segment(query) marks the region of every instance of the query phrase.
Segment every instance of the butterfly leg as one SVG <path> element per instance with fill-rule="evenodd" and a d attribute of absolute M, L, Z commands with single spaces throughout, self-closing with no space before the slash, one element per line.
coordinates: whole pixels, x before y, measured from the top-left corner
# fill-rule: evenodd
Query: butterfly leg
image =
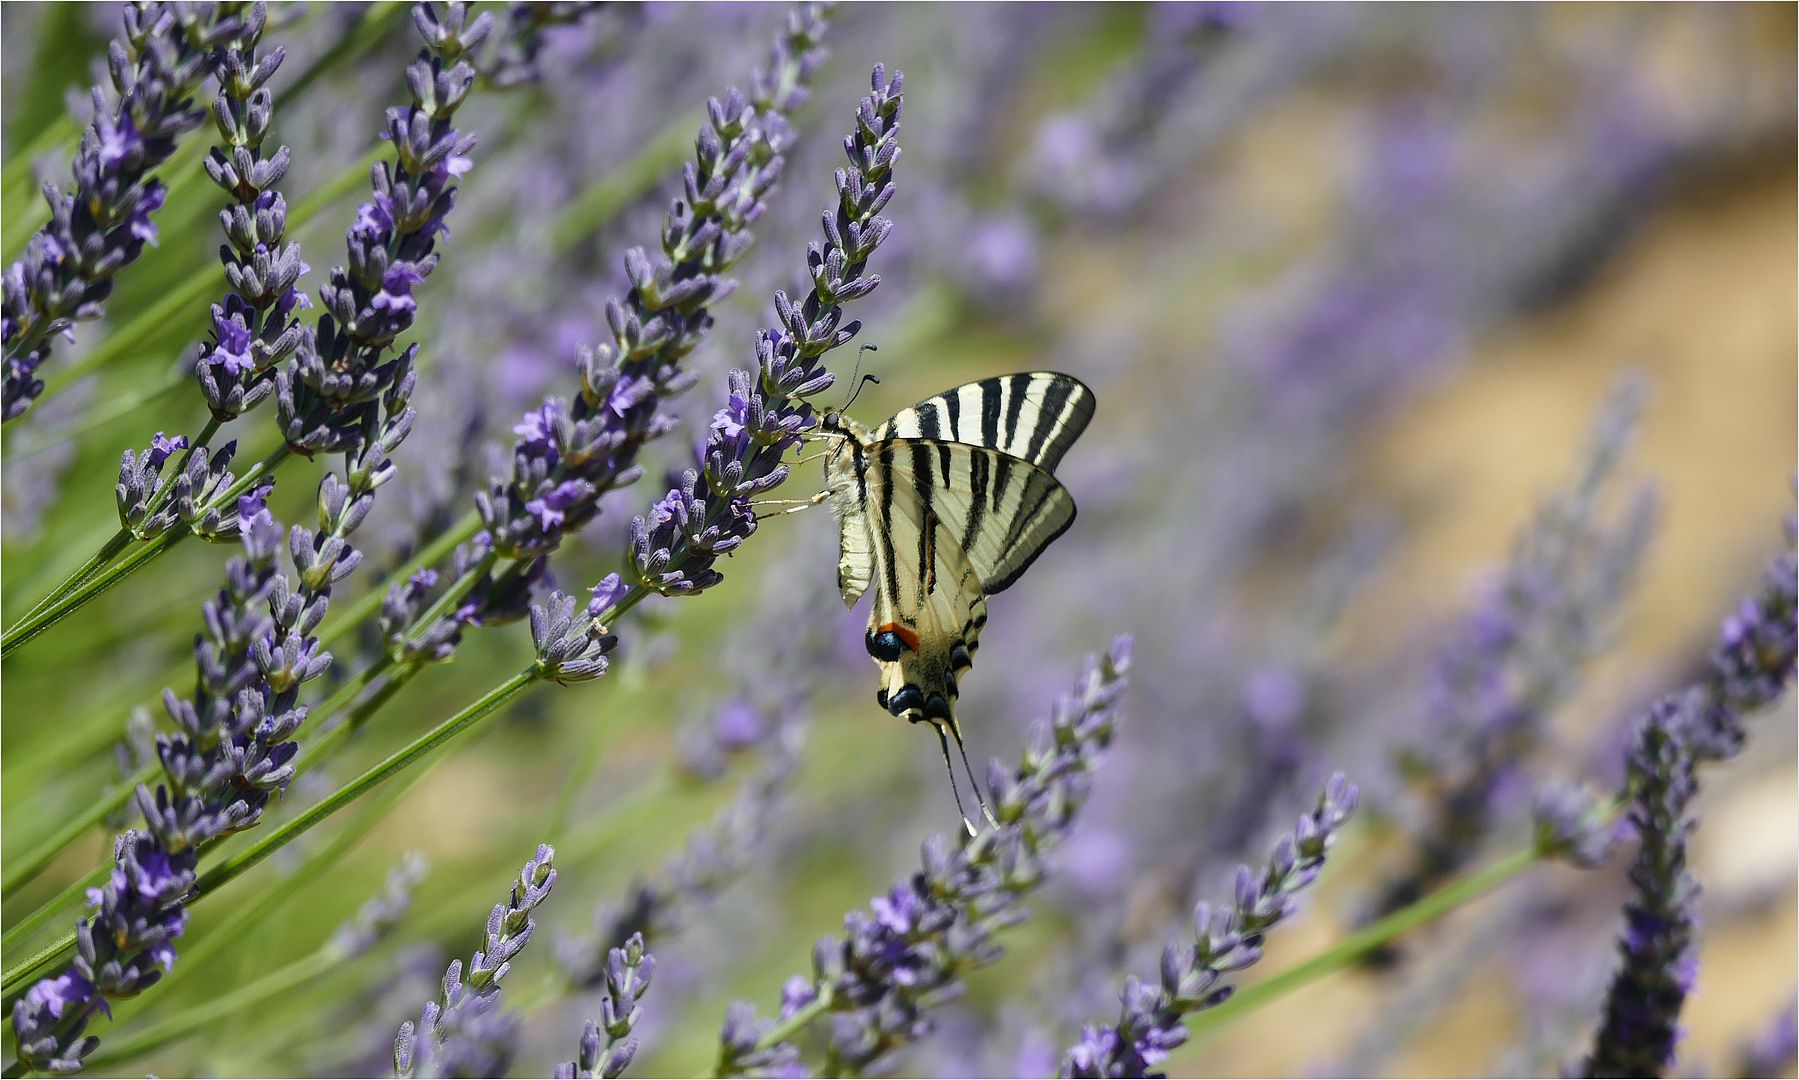
<path fill-rule="evenodd" d="M 784 506 L 788 508 L 768 516 L 778 516 L 800 512 L 810 507 L 815 506 L 829 498 L 830 492 L 827 490 L 805 499 L 771 499 L 755 500 L 750 503 L 752 509 L 767 506 Z"/>

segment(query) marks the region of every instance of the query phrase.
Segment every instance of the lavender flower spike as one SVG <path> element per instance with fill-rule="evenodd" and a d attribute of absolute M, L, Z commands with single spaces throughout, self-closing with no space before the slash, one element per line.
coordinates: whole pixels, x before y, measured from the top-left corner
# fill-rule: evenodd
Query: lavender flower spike
<path fill-rule="evenodd" d="M 396 161 L 379 163 L 372 169 L 373 199 L 363 205 L 347 234 L 348 266 L 335 268 L 319 294 L 324 310 L 315 331 L 302 336 L 292 364 L 277 371 L 276 403 L 286 444 L 306 456 L 347 450 L 387 439 L 395 446 L 405 435 L 370 435 L 379 423 L 379 399 L 410 377 L 416 345 L 389 359 L 385 351 L 412 326 L 418 305 L 412 293 L 437 267 L 436 241 L 455 202 L 454 182 L 470 169 L 474 138 L 454 130 L 453 118 L 475 81 L 475 70 L 467 58 L 492 29 L 491 15 L 468 20 L 468 4 L 452 3 L 441 17 L 430 3 L 414 6 L 414 23 L 426 45 L 406 71 L 413 104 L 389 109 L 383 138 L 392 143 Z"/>
<path fill-rule="evenodd" d="M 1659 1077 L 1672 1062 L 1679 1035 L 1678 1016 L 1697 973 L 1697 882 L 1686 869 L 1686 841 L 1695 824 L 1687 809 L 1696 789 L 1691 738 L 1706 705 L 1702 693 L 1691 691 L 1656 702 L 1640 727 L 1629 761 L 1632 800 L 1628 815 L 1638 834 L 1639 850 L 1630 875 L 1635 894 L 1625 907 L 1626 931 L 1619 947 L 1623 962 L 1607 994 L 1603 1020 L 1583 1072 L 1590 1077 Z"/>
<path fill-rule="evenodd" d="M 631 525 L 632 571 L 639 585 L 666 595 L 695 594 L 723 580 L 714 564 L 755 532 L 756 518 L 749 501 L 783 483 L 789 471 L 782 458 L 816 422 L 808 400 L 832 386 L 835 376 L 819 362 L 825 353 L 854 339 L 861 323 L 843 321 L 843 305 L 876 289 L 880 277 L 866 273 L 868 260 L 893 229 L 892 221 L 879 215 L 894 193 L 893 169 L 900 155 L 899 120 L 903 103 L 903 74 L 875 65 L 869 95 L 861 100 L 855 132 L 843 141 L 850 166 L 836 171 L 837 205 L 823 216 L 825 244 L 808 244 L 807 266 L 814 287 L 797 305 L 781 290 L 774 295 L 778 323 L 757 334 L 758 372 L 731 372 L 727 404 L 714 415 L 700 471 L 688 470 L 682 483 Z"/>
<path fill-rule="evenodd" d="M 1185 1015 L 1213 1007 L 1228 999 L 1234 987 L 1219 984 L 1225 975 L 1248 967 L 1260 960 L 1263 936 L 1298 909 L 1295 895 L 1318 876 L 1336 834 L 1354 810 L 1358 790 L 1339 772 L 1330 779 L 1315 810 L 1301 818 L 1294 833 L 1281 838 L 1259 876 L 1247 866 L 1239 868 L 1234 901 L 1218 907 L 1202 902 L 1195 909 L 1196 942 L 1189 947 L 1167 946 L 1162 955 L 1159 987 L 1130 976 L 1121 995 L 1122 1009 L 1118 1024 L 1089 1027 L 1065 1056 L 1060 1074 L 1065 1077 L 1142 1077 L 1188 1037 L 1181 1020 Z"/>
<path fill-rule="evenodd" d="M 146 828 L 122 833 L 115 845 L 115 869 L 105 884 L 87 894 L 94 913 L 77 924 L 77 952 L 72 967 L 37 984 L 14 1008 L 12 1022 L 19 1059 L 37 1070 L 72 1071 L 99 1041 L 82 1033 L 94 1013 L 110 1013 L 109 1000 L 133 996 L 154 984 L 176 959 L 173 942 L 186 927 L 185 898 L 193 886 L 201 845 L 257 824 L 270 798 L 292 780 L 298 744 L 291 740 L 308 715 L 297 699 L 301 685 L 323 673 L 332 661 L 309 634 L 324 614 L 330 582 L 354 566 L 354 551 L 343 544 L 322 544 L 296 527 L 289 543 L 303 583 L 297 590 L 275 566 L 282 549 L 283 531 L 261 503 L 261 490 L 239 499 L 243 556 L 227 564 L 225 585 L 203 608 L 205 632 L 196 637 L 196 687 L 190 699 L 165 690 L 164 705 L 178 732 L 155 740 L 165 780 L 153 791 L 140 785 L 136 798 Z M 337 502 L 329 476 L 321 489 L 321 513 Z M 309 577 L 321 581 L 317 588 L 303 584 Z"/>
<path fill-rule="evenodd" d="M 659 411 L 663 401 L 692 387 L 698 377 L 679 366 L 714 323 L 709 309 L 729 296 L 737 284 L 728 272 L 754 242 L 748 227 L 764 213 L 764 199 L 781 175 L 791 134 L 786 116 L 806 98 L 805 85 L 823 60 L 822 39 L 826 26 L 820 7 L 806 4 L 796 9 L 763 68 L 753 75 L 759 93 L 748 99 L 734 88 L 707 103 L 709 122 L 697 134 L 694 160 L 684 166 L 682 190 L 665 213 L 659 256 L 631 247 L 622 256 L 631 291 L 606 305 L 610 340 L 578 354 L 579 392 L 572 400 L 550 397 L 519 422 L 509 475 L 496 476 L 475 498 L 482 522 L 500 556 L 517 559 L 546 555 L 596 515 L 600 495 L 632 483 L 643 473 L 637 461 L 642 445 L 674 429 L 674 419 Z"/>
<path fill-rule="evenodd" d="M 533 858 L 527 861 L 511 890 L 508 902 L 494 906 L 485 930 L 484 948 L 475 952 L 467 965 L 465 982 L 463 961 L 453 960 L 445 973 L 441 1000 L 426 1002 L 419 1023 L 403 1022 L 394 1042 L 393 1061 L 395 1077 L 458 1076 L 497 1076 L 504 1072 L 511 1057 L 516 1034 L 516 1020 L 498 1010 L 502 981 L 537 927 L 531 913 L 549 894 L 555 883 L 554 850 L 548 845 L 539 845 Z"/>
<path fill-rule="evenodd" d="M 654 958 L 647 952 L 642 934 L 633 934 L 622 947 L 610 950 L 606 959 L 605 976 L 606 991 L 601 1003 L 603 1023 L 587 1020 L 575 1062 L 560 1063 L 553 1072 L 557 1080 L 610 1080 L 623 1074 L 636 1053 L 637 1042 L 629 1036 L 642 1014 L 637 1002 L 649 986 L 654 969 Z M 604 1044 L 601 1039 L 602 1029 L 605 1035 Z"/>
<path fill-rule="evenodd" d="M 959 992 L 963 972 L 995 962 L 1003 954 L 992 935 L 1029 917 L 1021 901 L 1045 881 L 1045 863 L 1069 832 L 1091 788 L 1091 774 L 1111 742 L 1129 667 L 1131 639 L 1121 636 L 1102 660 L 1090 660 L 1073 693 L 1061 698 L 1013 772 L 993 762 L 988 779 L 999 827 L 951 844 L 939 835 L 923 846 L 923 868 L 845 919 L 842 936 L 823 938 L 814 949 L 812 979 L 794 976 L 783 990 L 780 1028 L 757 1020 L 752 1005 L 733 1004 L 721 1030 L 718 1075 L 794 1075 L 799 1052 L 786 1038 L 808 1018 L 826 1010 L 837 1014 L 823 1075 L 865 1074 L 884 1055 L 929 1033 L 928 1009 Z"/>
<path fill-rule="evenodd" d="M 72 167 L 72 188 L 66 193 L 46 184 L 51 220 L 32 237 L 22 258 L 1 275 L 0 335 L 6 362 L 0 423 L 23 416 L 44 388 L 35 373 L 51 351 L 53 337 L 102 314 L 116 275 L 138 257 L 144 244 L 156 240 L 152 217 L 167 197 L 164 185 L 149 174 L 170 157 L 180 136 L 202 124 L 205 114 L 192 100 L 207 72 L 207 54 L 242 31 L 241 5 L 134 2 L 124 8 L 124 36 L 111 42 L 107 58 L 115 104 L 102 86 L 93 87 L 94 119 L 83 134 Z"/>
<path fill-rule="evenodd" d="M 296 283 L 308 270 L 297 243 L 285 242 L 287 202 L 274 188 L 289 168 L 290 152 L 285 144 L 266 154 L 263 147 L 273 119 L 273 96 L 267 85 L 286 55 L 278 48 L 256 55 L 267 16 L 265 3 L 251 6 L 238 39 L 217 53 L 213 65 L 219 88 L 212 111 L 220 139 L 205 164 L 207 175 L 232 201 L 218 216 L 227 242 L 219 249 L 230 291 L 213 308 L 210 341 L 202 347 L 194 370 L 213 419 L 223 423 L 257 407 L 276 390 L 274 371 L 298 349 L 304 333 L 294 313 L 311 305 Z"/>

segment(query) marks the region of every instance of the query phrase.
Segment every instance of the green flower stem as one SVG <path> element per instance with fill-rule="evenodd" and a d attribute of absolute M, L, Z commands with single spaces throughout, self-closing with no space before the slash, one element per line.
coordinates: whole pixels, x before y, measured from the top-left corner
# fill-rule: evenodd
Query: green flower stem
<path fill-rule="evenodd" d="M 257 842 L 229 857 L 200 877 L 188 899 L 190 906 L 207 897 L 385 781 L 405 771 L 445 743 L 493 713 L 539 679 L 535 661 L 456 714 L 287 823 L 263 835 Z M 39 971 L 63 959 L 75 944 L 72 930 L 0 977 L 0 992 L 15 997 Z"/>
<path fill-rule="evenodd" d="M 153 782 L 159 771 L 159 766 L 149 763 L 133 775 L 114 784 L 97 800 L 91 802 L 27 854 L 15 859 L 8 859 L 0 886 L 0 896 L 10 897 L 24 884 L 34 879 L 68 847 L 95 829 L 108 816 L 127 804 L 138 784 Z M 13 937 L 16 927 L 11 927 L 0 941 L 0 952 L 10 951 L 15 945 Z"/>
<path fill-rule="evenodd" d="M 205 968 L 205 962 L 239 944 L 257 931 L 280 905 L 311 884 L 328 880 L 327 871 L 371 833 L 430 770 L 421 770 L 371 800 L 355 820 L 314 851 L 283 880 L 248 903 L 234 908 L 223 921 L 210 928 L 194 942 L 184 942 L 180 962 L 158 982 L 165 989 L 152 1000 L 158 1003 L 169 1000 L 166 987 Z M 146 1052 L 181 1036 L 167 1035 L 155 1046 L 134 1046 L 136 1052 Z M 157 1029 L 173 1028 L 172 1020 L 158 1025 Z M 109 1052 L 104 1060 L 113 1060 L 118 1051 Z M 147 1039 L 147 1031 L 135 1039 Z"/>
<path fill-rule="evenodd" d="M 148 542 L 107 569 L 90 577 L 74 589 L 19 620 L 0 637 L 0 657 L 4 657 L 112 588 L 192 534 L 189 529 L 183 527 L 172 529 Z M 262 478 L 273 473 L 293 451 L 284 442 L 240 477 L 223 493 L 208 504 L 203 510 L 226 506 L 252 487 Z"/>
<path fill-rule="evenodd" d="M 549 232 L 557 255 L 572 250 L 647 192 L 653 190 L 666 174 L 678 168 L 693 146 L 693 133 L 705 120 L 704 114 L 697 111 L 683 115 L 665 127 L 627 161 L 584 189 L 559 211 Z"/>
<path fill-rule="evenodd" d="M 121 529 L 106 541 L 101 547 L 27 612 L 26 616 L 36 614 L 56 597 L 67 593 L 113 560 L 129 546 L 133 537 L 128 531 Z"/>
<path fill-rule="evenodd" d="M 1445 885 L 1416 902 L 1348 935 L 1335 945 L 1264 980 L 1240 988 L 1223 1004 L 1195 1015 L 1187 1021 L 1188 1032 L 1196 1039 L 1229 1023 L 1242 1014 L 1261 1007 L 1343 969 L 1354 966 L 1407 933 L 1433 921 L 1497 888 L 1547 857 L 1546 853 L 1533 846 L 1517 850 L 1480 870 Z"/>
<path fill-rule="evenodd" d="M 827 984 L 819 987 L 818 996 L 811 1002 L 795 1011 L 792 1015 L 771 1027 L 756 1043 L 757 1051 L 764 1051 L 792 1038 L 814 1020 L 830 1010 L 832 999 L 832 988 Z M 722 1061 L 715 1064 L 712 1075 L 715 1079 L 726 1075 L 723 1070 Z"/>
<path fill-rule="evenodd" d="M 99 1051 L 87 1059 L 85 1071 L 106 1073 L 108 1067 L 153 1051 L 200 1031 L 219 1020 L 236 1015 L 340 969 L 346 959 L 327 945 L 302 958 L 230 992 L 187 1008 L 130 1036 L 106 1040 Z"/>
<path fill-rule="evenodd" d="M 111 868 L 111 864 L 107 863 L 94 869 L 69 885 L 26 917 L 9 926 L 0 942 L 0 954 L 15 955 L 24 941 L 55 917 L 66 914 L 83 899 L 86 889 L 102 884 Z"/>

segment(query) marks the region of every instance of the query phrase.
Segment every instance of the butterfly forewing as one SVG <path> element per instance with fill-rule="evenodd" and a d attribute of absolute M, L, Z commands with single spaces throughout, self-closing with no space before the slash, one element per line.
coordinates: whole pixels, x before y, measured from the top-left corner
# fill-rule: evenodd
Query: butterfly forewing
<path fill-rule="evenodd" d="M 1079 437 L 1093 414 L 1094 395 L 1083 383 L 1069 376 L 1050 372 L 1027 372 L 986 379 L 949 390 L 898 413 L 873 433 L 875 442 L 893 438 L 926 438 L 980 446 L 1017 458 L 1052 472 L 1070 445 Z"/>

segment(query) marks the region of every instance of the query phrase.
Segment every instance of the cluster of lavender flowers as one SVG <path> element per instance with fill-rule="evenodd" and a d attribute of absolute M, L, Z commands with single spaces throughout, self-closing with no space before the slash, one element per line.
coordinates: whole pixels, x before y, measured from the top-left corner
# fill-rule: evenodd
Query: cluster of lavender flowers
<path fill-rule="evenodd" d="M 50 1071 L 74 1071 L 98 1043 L 97 1037 L 82 1034 L 95 1013 L 110 1013 L 109 1000 L 131 997 L 154 984 L 175 961 L 173 941 L 186 928 L 187 908 L 202 844 L 257 825 L 270 798 L 292 780 L 298 744 L 291 740 L 308 715 L 298 700 L 300 686 L 323 673 L 332 660 L 310 635 L 328 604 L 329 584 L 355 565 L 353 551 L 320 543 L 296 526 L 289 541 L 301 584 L 297 587 L 277 568 L 284 532 L 254 495 L 240 500 L 243 556 L 227 565 L 225 584 L 203 608 L 205 631 L 196 641 L 196 688 L 190 699 L 165 691 L 163 704 L 179 733 L 157 735 L 157 754 L 165 778 L 155 791 L 140 785 L 136 798 L 146 826 L 120 834 L 114 850 L 115 868 L 106 883 L 88 894 L 95 913 L 77 924 L 77 955 L 70 969 L 37 983 L 14 1008 L 12 1022 L 21 1061 Z M 321 489 L 321 514 L 344 510 L 341 487 L 330 476 Z"/>
<path fill-rule="evenodd" d="M 373 201 L 363 204 L 347 236 L 349 264 L 335 269 L 319 295 L 324 310 L 316 327 L 301 338 L 291 367 L 278 370 L 275 395 L 280 427 L 288 446 L 305 455 L 343 451 L 359 459 L 354 468 L 375 467 L 410 433 L 411 415 L 394 409 L 394 401 L 409 398 L 415 379 L 416 344 L 389 358 L 385 351 L 413 325 L 418 305 L 412 293 L 436 268 L 440 257 L 434 250 L 455 202 L 455 180 L 470 169 L 474 138 L 453 128 L 454 115 L 475 82 L 475 68 L 466 58 L 493 28 L 491 15 L 468 20 L 468 5 L 452 3 L 442 17 L 430 4 L 414 7 L 414 22 L 426 45 L 406 72 L 412 106 L 389 108 L 382 137 L 394 146 L 395 163 L 380 162 L 372 169 Z"/>
<path fill-rule="evenodd" d="M 9 422 L 24 414 L 44 388 L 35 373 L 51 352 L 53 337 L 102 314 L 116 277 L 157 235 L 152 218 L 166 199 L 167 187 L 151 174 L 173 154 L 178 137 L 204 123 L 204 112 L 193 103 L 213 49 L 243 32 L 242 4 L 131 3 L 125 9 L 125 37 L 110 44 L 107 59 L 112 95 L 98 85 L 91 90 L 95 116 L 83 134 L 72 168 L 72 186 L 66 193 L 49 184 L 44 188 L 52 219 L 33 236 L 23 257 L 4 273 L 4 318 L 0 333 L 6 357 L 2 418 Z"/>
<path fill-rule="evenodd" d="M 843 141 L 849 166 L 836 171 L 838 205 L 823 214 L 825 244 L 808 244 L 807 266 L 813 289 L 796 305 L 783 290 L 775 292 L 776 324 L 757 333 L 758 372 L 732 371 L 727 405 L 714 415 L 699 471 L 687 470 L 680 484 L 631 525 L 632 572 L 637 584 L 665 595 L 694 595 L 723 580 L 714 563 L 741 545 L 757 526 L 750 500 L 780 485 L 790 472 L 782 460 L 816 421 L 809 399 L 832 387 L 836 377 L 820 363 L 824 354 L 853 340 L 862 324 L 843 321 L 843 304 L 873 292 L 880 276 L 866 273 L 868 260 L 894 228 L 880 213 L 894 194 L 893 170 L 901 153 L 898 137 L 903 100 L 903 74 L 876 65 L 870 79 L 871 92 L 859 105 L 856 131 Z"/>
<path fill-rule="evenodd" d="M 863 1072 L 890 1053 L 930 1032 L 929 1009 L 956 996 L 967 971 L 994 963 L 1003 953 L 993 935 L 1029 917 L 1020 904 L 1045 881 L 1049 860 L 1072 827 L 1091 788 L 1092 775 L 1113 740 L 1130 663 L 1131 640 L 1121 637 L 1101 659 L 1090 660 L 1073 692 L 1060 698 L 1015 771 L 993 762 L 987 775 L 997 826 L 952 844 L 940 835 L 924 844 L 921 871 L 896 882 L 866 910 L 846 915 L 843 936 L 821 939 L 813 951 L 813 977 L 794 976 L 783 989 L 779 1024 L 758 1020 L 754 1007 L 741 1002 L 731 1006 L 721 1032 L 717 1075 L 790 1075 L 800 1062 L 799 1049 L 789 1040 L 806 1021 L 828 1011 L 836 1016 L 822 1069 L 827 1076 Z"/>
<path fill-rule="evenodd" d="M 1116 1025 L 1089 1026 L 1062 1060 L 1062 1077 L 1143 1077 L 1188 1037 L 1181 1020 L 1185 1015 L 1218 1005 L 1230 997 L 1235 987 L 1219 984 L 1226 975 L 1259 962 L 1266 933 L 1298 910 L 1296 894 L 1317 879 L 1336 834 L 1354 810 L 1358 790 L 1339 772 L 1329 780 L 1315 810 L 1301 818 L 1294 832 L 1282 837 L 1259 875 L 1246 866 L 1239 868 L 1233 902 L 1215 907 L 1202 901 L 1194 910 L 1195 942 L 1187 947 L 1170 945 L 1162 952 L 1159 986 L 1130 976 L 1121 994 L 1122 1010 Z"/>
<path fill-rule="evenodd" d="M 208 177 L 233 200 L 219 215 L 226 242 L 219 251 L 230 291 L 212 307 L 211 341 L 202 347 L 194 371 L 214 421 L 229 421 L 256 408 L 275 391 L 275 370 L 299 349 L 305 336 L 295 312 L 312 306 L 297 284 L 309 268 L 300 258 L 299 244 L 286 240 L 287 202 L 275 186 L 286 175 L 292 156 L 286 144 L 264 153 L 274 114 L 273 95 L 267 84 L 286 58 L 279 46 L 257 55 L 266 21 L 266 5 L 257 2 L 248 10 L 241 35 L 218 53 L 214 65 L 219 91 L 211 110 L 221 139 L 204 163 Z"/>
<path fill-rule="evenodd" d="M 541 844 L 520 872 L 506 903 L 494 905 L 485 928 L 484 947 L 473 954 L 465 968 L 460 958 L 451 962 L 443 977 L 441 999 L 425 1003 L 418 1023 L 403 1022 L 393 1042 L 394 1076 L 497 1076 L 506 1069 L 514 1043 L 515 1020 L 500 1010 L 502 982 L 537 928 L 532 913 L 549 895 L 556 881 L 553 848 Z"/>
<path fill-rule="evenodd" d="M 601 999 L 601 1020 L 587 1020 L 574 1061 L 559 1064 L 552 1074 L 559 1080 L 610 1080 L 623 1074 L 636 1054 L 637 1042 L 631 1036 L 642 1014 L 638 1001 L 649 987 L 654 971 L 654 957 L 647 951 L 642 934 L 632 934 L 622 946 L 608 950 L 604 970 L 604 992 Z"/>
<path fill-rule="evenodd" d="M 1639 725 L 1627 757 L 1629 793 L 1628 819 L 1638 839 L 1638 850 L 1630 872 L 1633 894 L 1624 909 L 1626 928 L 1619 944 L 1621 963 L 1607 995 L 1603 1019 L 1584 1067 L 1586 1076 L 1658 1076 L 1675 1060 L 1681 1008 L 1697 977 L 1698 882 L 1687 866 L 1688 841 L 1697 823 L 1690 804 L 1698 789 L 1696 770 L 1700 763 L 1729 759 L 1741 750 L 1745 736 L 1741 718 L 1774 704 L 1793 680 L 1799 643 L 1799 567 L 1790 548 L 1792 535 L 1789 523 L 1789 547 L 1770 563 L 1761 589 L 1725 620 L 1706 676 L 1699 684 L 1655 702 Z"/>
<path fill-rule="evenodd" d="M 729 296 L 737 284 L 728 272 L 754 242 L 748 227 L 763 214 L 765 197 L 781 176 L 791 132 L 786 118 L 807 99 L 806 85 L 823 61 L 824 9 L 808 4 L 791 13 L 747 99 L 735 89 L 707 102 L 709 122 L 695 139 L 695 158 L 683 167 L 682 190 L 664 215 L 660 256 L 654 260 L 641 248 L 629 248 L 622 259 L 631 291 L 605 305 L 612 341 L 578 351 L 579 392 L 571 401 L 551 396 L 516 424 L 510 474 L 496 477 L 474 499 L 484 530 L 455 553 L 452 581 L 470 584 L 455 612 L 409 637 L 405 632 L 424 609 L 438 576 L 429 570 L 391 588 L 386 600 L 382 623 L 391 648 L 404 660 L 442 660 L 454 651 L 464 625 L 505 623 L 525 613 L 530 592 L 548 576 L 544 558 L 598 513 L 600 495 L 633 484 L 644 472 L 637 460 L 643 446 L 676 427 L 662 404 L 698 381 L 680 363 L 704 338 L 714 322 L 709 309 Z M 516 563 L 496 579 L 487 569 L 501 556 Z"/>

